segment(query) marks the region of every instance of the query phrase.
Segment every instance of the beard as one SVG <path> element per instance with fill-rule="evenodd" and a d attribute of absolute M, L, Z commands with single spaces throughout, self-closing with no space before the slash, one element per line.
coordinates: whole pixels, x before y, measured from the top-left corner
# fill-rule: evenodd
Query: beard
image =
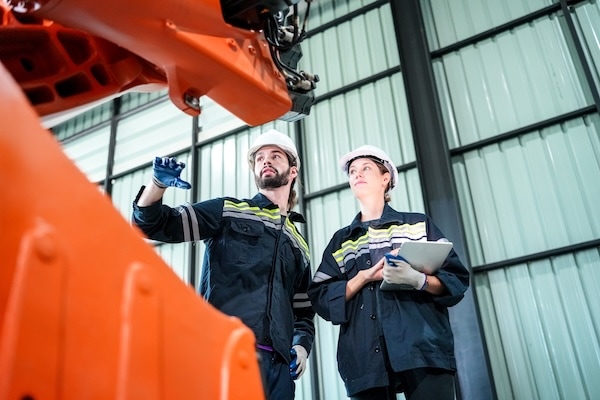
<path fill-rule="evenodd" d="M 290 171 L 289 167 L 284 173 L 281 173 L 274 168 L 270 167 L 276 171 L 275 176 L 264 177 L 255 175 L 255 183 L 259 189 L 275 189 L 288 184 L 289 180 L 289 175 Z"/>

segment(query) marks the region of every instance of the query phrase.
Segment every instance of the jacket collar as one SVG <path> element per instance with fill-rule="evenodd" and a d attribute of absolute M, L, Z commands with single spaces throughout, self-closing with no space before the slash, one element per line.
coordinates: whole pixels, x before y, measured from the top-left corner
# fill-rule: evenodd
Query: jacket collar
<path fill-rule="evenodd" d="M 382 215 L 379 219 L 371 221 L 369 225 L 376 227 L 382 226 L 392 221 L 398 221 L 399 214 L 387 203 L 385 203 Z M 362 214 L 360 211 L 355 217 L 350 225 L 350 232 L 351 236 L 356 230 L 364 230 L 364 224 L 361 220 Z M 401 219 L 400 223 L 404 223 Z"/>
<path fill-rule="evenodd" d="M 269 200 L 266 196 L 259 192 L 252 198 L 252 202 L 261 208 L 272 209 L 278 208 L 279 207 Z M 293 222 L 306 223 L 306 221 L 302 214 L 295 212 L 290 210 L 287 217 Z"/>

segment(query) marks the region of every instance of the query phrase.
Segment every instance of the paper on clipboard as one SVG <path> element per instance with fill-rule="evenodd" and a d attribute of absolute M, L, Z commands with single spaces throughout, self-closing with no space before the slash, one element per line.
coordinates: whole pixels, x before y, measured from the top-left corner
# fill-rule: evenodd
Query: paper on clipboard
<path fill-rule="evenodd" d="M 414 269 L 422 272 L 433 273 L 442 266 L 453 246 L 453 242 L 429 241 L 408 241 L 402 243 L 398 255 L 405 259 Z M 401 290 L 412 289 L 412 287 L 408 287 L 404 285 L 391 284 L 383 281 L 380 287 L 383 290 Z"/>

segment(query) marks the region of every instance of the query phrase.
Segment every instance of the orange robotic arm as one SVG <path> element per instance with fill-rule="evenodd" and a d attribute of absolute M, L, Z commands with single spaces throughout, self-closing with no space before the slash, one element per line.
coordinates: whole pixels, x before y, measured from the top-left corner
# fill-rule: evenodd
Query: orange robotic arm
<path fill-rule="evenodd" d="M 42 119 L 51 119 L 63 112 L 122 94 L 128 90 L 147 91 L 168 88 L 170 98 L 177 107 L 192 116 L 200 113 L 199 97 L 206 95 L 250 125 L 255 126 L 277 119 L 292 121 L 307 115 L 314 100 L 313 91 L 318 77 L 296 71 L 297 57 L 299 45 L 304 36 L 297 23 L 290 29 L 284 25 L 284 14 L 292 3 L 297 16 L 298 1 L 187 0 L 153 1 L 143 0 L 5 0 L 1 7 L 2 21 L 0 28 L 0 59 L 19 84 Z"/>

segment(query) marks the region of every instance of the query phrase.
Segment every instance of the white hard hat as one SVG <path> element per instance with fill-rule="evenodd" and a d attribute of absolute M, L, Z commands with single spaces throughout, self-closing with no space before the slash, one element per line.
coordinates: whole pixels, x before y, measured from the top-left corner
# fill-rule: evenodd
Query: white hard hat
<path fill-rule="evenodd" d="M 390 157 L 385 152 L 379 148 L 371 145 L 363 145 L 341 157 L 339 161 L 339 165 L 342 171 L 347 174 L 351 163 L 358 158 L 369 158 L 378 163 L 386 167 L 390 174 L 391 178 L 389 189 L 391 191 L 396 185 L 398 181 L 398 173 L 396 168 Z"/>
<path fill-rule="evenodd" d="M 299 171 L 300 167 L 300 161 L 296 147 L 290 137 L 274 129 L 271 129 L 257 137 L 248 151 L 247 155 L 249 164 L 252 170 L 254 167 L 255 155 L 258 150 L 263 147 L 269 145 L 277 146 L 286 152 L 291 159 Z"/>

